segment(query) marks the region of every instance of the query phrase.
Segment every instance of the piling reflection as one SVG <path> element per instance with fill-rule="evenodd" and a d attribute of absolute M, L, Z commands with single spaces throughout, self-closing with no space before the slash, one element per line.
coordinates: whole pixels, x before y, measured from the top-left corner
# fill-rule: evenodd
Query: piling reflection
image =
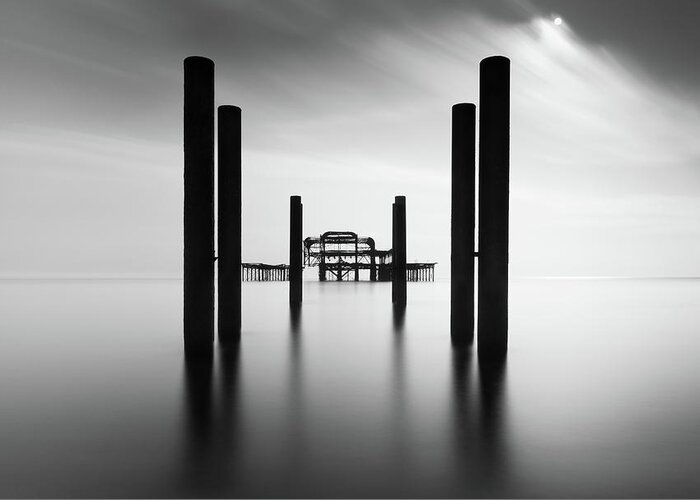
<path fill-rule="evenodd" d="M 509 486 L 504 481 L 513 476 L 508 472 L 507 451 L 507 428 L 505 420 L 506 414 L 505 396 L 506 364 L 505 357 L 487 362 L 479 359 L 479 368 L 480 410 L 479 420 L 480 450 L 480 459 L 482 466 L 482 479 L 486 488 L 501 488 Z"/>
<path fill-rule="evenodd" d="M 181 472 L 177 474 L 177 495 L 190 496 L 210 496 L 224 490 L 230 490 L 237 481 L 236 452 L 240 447 L 239 417 L 240 411 L 238 394 L 239 380 L 240 344 L 235 343 L 218 348 L 218 364 L 212 356 L 185 356 L 184 365 L 184 407 L 183 459 Z M 217 376 L 216 384 L 214 379 L 215 367 Z M 214 385 L 218 390 L 214 394 Z"/>
<path fill-rule="evenodd" d="M 300 304 L 290 304 L 289 311 L 290 316 L 289 317 L 290 331 L 292 335 L 298 334 L 300 329 L 301 321 L 302 308 Z"/>
<path fill-rule="evenodd" d="M 184 380 L 187 423 L 187 431 L 191 438 L 189 442 L 192 446 L 192 451 L 199 456 L 198 450 L 203 450 L 207 447 L 210 437 L 212 410 L 211 406 L 212 400 L 211 386 L 213 367 L 213 360 L 211 356 L 196 356 L 186 355 L 184 367 L 185 380 Z"/>
<path fill-rule="evenodd" d="M 402 334 L 404 326 L 406 309 L 406 304 L 394 303 L 393 306 L 393 329 L 395 334 Z"/>
<path fill-rule="evenodd" d="M 393 400 L 395 403 L 395 411 L 394 415 L 396 419 L 403 420 L 405 401 L 405 357 L 404 334 L 404 327 L 406 308 L 405 304 L 393 304 L 393 345 L 391 362 L 392 364 L 392 380 L 394 385 L 393 396 Z"/>
<path fill-rule="evenodd" d="M 405 334 L 404 329 L 405 321 L 406 305 L 401 303 L 394 303 L 392 307 L 393 341 L 393 348 L 391 352 L 391 375 L 392 387 L 391 408 L 392 435 L 391 454 L 394 462 L 393 467 L 387 467 L 387 471 L 392 471 L 394 476 L 390 479 L 399 483 L 402 475 L 405 471 L 404 464 L 405 457 L 410 453 L 410 446 L 406 435 L 410 430 L 410 424 L 408 416 L 408 388 L 406 372 L 405 345 Z"/>
<path fill-rule="evenodd" d="M 456 483 L 463 496 L 508 496 L 508 492 L 516 493 L 511 487 L 509 480 L 512 476 L 507 460 L 506 388 L 506 364 L 504 358 L 497 361 L 489 362 L 479 361 L 476 372 L 478 380 L 474 381 L 474 354 L 471 346 L 454 345 L 452 351 L 452 389 L 454 461 L 457 468 Z"/>
<path fill-rule="evenodd" d="M 257 349 L 253 338 L 244 355 L 239 344 L 219 348 L 213 362 L 196 359 L 185 362 L 184 396 L 185 414 L 183 457 L 179 462 L 177 496 L 332 496 L 351 493 L 355 496 L 407 496 L 482 497 L 518 494 L 512 485 L 513 472 L 508 460 L 506 364 L 477 362 L 476 350 L 466 346 L 428 348 L 420 341 L 430 324 L 417 321 L 421 312 L 396 305 L 384 309 L 383 323 L 374 337 L 360 332 L 361 339 L 343 338 L 340 351 L 331 340 L 334 330 L 313 331 L 313 309 L 307 325 L 300 308 L 289 308 L 289 316 L 277 324 L 263 350 Z M 270 374 L 268 381 L 246 376 L 246 410 L 253 418 L 245 420 L 240 396 L 241 364 L 245 359 L 246 373 Z M 321 356 L 361 356 L 368 352 L 366 360 L 330 363 Z M 320 340 L 332 343 L 318 350 Z M 448 368 L 440 374 L 440 370 L 424 371 L 441 366 Z M 346 335 L 356 332 L 350 327 L 341 332 Z M 423 474 L 420 481 L 414 480 L 417 470 Z M 358 481 L 344 482 L 345 477 L 356 477 Z M 426 362 L 426 356 L 438 356 Z"/>
<path fill-rule="evenodd" d="M 219 364 L 218 368 L 219 382 L 219 390 L 221 405 L 220 423 L 218 426 L 217 445 L 222 474 L 230 483 L 237 484 L 240 466 L 237 462 L 240 455 L 239 451 L 243 445 L 242 441 L 241 422 L 242 409 L 239 395 L 240 377 L 240 366 L 241 348 L 240 343 L 236 342 L 219 349 Z"/>
<path fill-rule="evenodd" d="M 503 433 L 504 429 L 503 422 L 503 404 L 505 384 L 506 363 L 504 358 L 496 361 L 489 362 L 479 361 L 479 377 L 480 399 L 481 408 L 480 419 L 481 435 L 484 442 L 489 443 L 497 443 L 503 440 Z"/>
<path fill-rule="evenodd" d="M 184 360 L 184 424 L 183 471 L 176 476 L 180 484 L 179 490 L 194 495 L 202 493 L 202 486 L 209 484 L 211 477 L 211 447 L 214 439 L 213 426 L 212 389 L 213 360 L 211 356 L 195 356 L 186 354 Z"/>
<path fill-rule="evenodd" d="M 289 349 L 289 355 L 287 381 L 287 414 L 286 419 L 287 430 L 286 434 L 287 466 L 282 469 L 283 476 L 275 479 L 287 491 L 298 491 L 303 488 L 304 443 L 306 438 L 306 432 L 304 410 L 304 403 L 302 333 L 301 323 L 302 315 L 302 309 L 301 304 L 290 304 L 289 333 L 288 341 Z"/>
<path fill-rule="evenodd" d="M 456 456 L 465 462 L 468 457 L 464 454 L 472 448 L 475 435 L 473 409 L 474 402 L 470 387 L 472 356 L 471 346 L 455 345 L 452 350 L 452 395 L 454 435 L 453 442 L 455 446 Z"/>

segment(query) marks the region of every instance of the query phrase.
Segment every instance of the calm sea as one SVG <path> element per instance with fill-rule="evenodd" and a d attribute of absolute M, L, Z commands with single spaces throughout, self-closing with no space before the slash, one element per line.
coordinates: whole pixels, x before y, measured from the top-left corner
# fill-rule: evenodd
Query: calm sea
<path fill-rule="evenodd" d="M 185 365 L 182 349 L 182 281 L 0 281 L 0 497 L 700 497 L 700 280 L 514 280 L 511 285 L 510 350 L 505 366 L 481 367 L 474 353 L 453 350 L 449 337 L 449 282 L 409 283 L 405 317 L 393 315 L 389 283 L 304 283 L 305 300 L 300 318 L 289 317 L 286 283 L 243 283 L 243 337 L 238 351 L 217 351 L 213 364 Z"/>

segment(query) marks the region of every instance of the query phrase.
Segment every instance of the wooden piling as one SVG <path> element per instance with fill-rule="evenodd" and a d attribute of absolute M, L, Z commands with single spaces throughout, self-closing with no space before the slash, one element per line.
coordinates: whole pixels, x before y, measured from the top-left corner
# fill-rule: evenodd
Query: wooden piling
<path fill-rule="evenodd" d="M 219 106 L 218 111 L 218 328 L 219 343 L 229 343 L 239 340 L 241 327 L 241 282 L 240 278 L 241 256 L 241 108 L 234 106 Z"/>
<path fill-rule="evenodd" d="M 392 286 L 394 303 L 401 306 L 406 305 L 407 298 L 406 287 L 407 274 L 406 269 L 406 200 L 405 196 L 396 196 L 394 204 L 394 228 L 392 232 L 395 236 L 395 240 L 393 248 L 393 273 Z"/>
<path fill-rule="evenodd" d="M 508 250 L 509 216 L 509 144 L 510 126 L 509 121 L 510 99 L 510 61 L 507 57 L 496 56 L 483 59 L 480 65 L 479 186 L 478 319 L 478 349 L 480 358 L 503 358 L 507 352 L 508 330 Z"/>
<path fill-rule="evenodd" d="M 302 234 L 303 218 L 303 209 L 300 196 L 290 196 L 290 221 L 289 268 L 290 283 L 289 288 L 289 297 L 290 305 L 297 306 L 302 303 L 302 277 L 303 255 L 303 238 Z"/>
<path fill-rule="evenodd" d="M 184 300 L 183 315 L 185 351 L 189 354 L 199 353 L 209 356 L 213 349 L 214 323 L 214 62 L 206 58 L 194 56 L 184 59 L 184 285 Z"/>
<path fill-rule="evenodd" d="M 474 335 L 474 254 L 475 237 L 474 233 L 475 221 L 475 160 L 476 106 L 470 103 L 460 103 L 452 107 L 452 138 L 451 209 L 452 213 L 451 224 L 451 306 L 450 324 L 452 343 L 468 345 L 472 344 Z"/>

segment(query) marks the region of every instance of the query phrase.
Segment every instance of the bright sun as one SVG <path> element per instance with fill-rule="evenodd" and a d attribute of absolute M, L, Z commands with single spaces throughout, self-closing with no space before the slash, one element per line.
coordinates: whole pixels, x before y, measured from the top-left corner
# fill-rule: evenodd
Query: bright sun
<path fill-rule="evenodd" d="M 554 22 L 554 24 L 558 26 L 562 24 L 563 21 L 562 21 L 561 17 L 556 17 L 553 22 Z"/>

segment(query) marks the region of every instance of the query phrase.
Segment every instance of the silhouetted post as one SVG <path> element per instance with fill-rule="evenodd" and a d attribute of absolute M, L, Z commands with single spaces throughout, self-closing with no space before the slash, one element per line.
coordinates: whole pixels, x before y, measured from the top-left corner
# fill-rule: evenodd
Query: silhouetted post
<path fill-rule="evenodd" d="M 241 322 L 241 281 L 240 277 L 241 255 L 241 109 L 235 106 L 219 106 L 218 111 L 218 306 L 218 317 L 219 341 L 223 343 L 236 341 L 240 338 Z"/>
<path fill-rule="evenodd" d="M 394 225 L 395 241 L 393 253 L 393 270 L 392 289 L 396 291 L 393 295 L 395 305 L 402 305 L 406 304 L 406 240 L 406 200 L 405 196 L 396 196 L 394 206 Z"/>
<path fill-rule="evenodd" d="M 397 237 L 396 209 L 396 204 L 392 203 L 392 251 L 391 258 L 392 256 L 391 275 L 392 285 L 391 289 L 392 297 L 392 303 L 396 303 L 396 287 L 394 283 L 394 277 L 396 274 L 396 259 Z"/>
<path fill-rule="evenodd" d="M 480 66 L 480 132 L 479 155 L 479 205 L 478 344 L 479 356 L 483 358 L 500 358 L 506 355 L 508 334 L 508 250 L 509 216 L 509 154 L 510 60 L 499 55 L 482 60 Z"/>
<path fill-rule="evenodd" d="M 475 200 L 475 133 L 476 111 L 474 104 L 461 103 L 453 106 L 452 111 L 452 169 L 451 180 L 452 184 L 451 205 L 452 214 L 451 227 L 451 334 L 453 343 L 462 344 L 472 344 L 474 334 L 474 250 Z"/>
<path fill-rule="evenodd" d="M 290 243 L 289 247 L 290 263 L 289 274 L 290 278 L 289 293 L 289 297 L 290 305 L 297 306 L 302 303 L 302 267 L 303 263 L 302 210 L 301 196 L 290 196 Z"/>
<path fill-rule="evenodd" d="M 359 281 L 359 271 L 358 258 L 359 260 L 358 251 L 358 238 L 359 237 L 355 236 L 355 256 L 354 254 L 355 260 L 354 279 L 355 281 Z"/>
<path fill-rule="evenodd" d="M 214 62 L 202 57 L 189 57 L 184 60 L 184 338 L 186 351 L 208 353 L 212 351 L 214 326 Z"/>

